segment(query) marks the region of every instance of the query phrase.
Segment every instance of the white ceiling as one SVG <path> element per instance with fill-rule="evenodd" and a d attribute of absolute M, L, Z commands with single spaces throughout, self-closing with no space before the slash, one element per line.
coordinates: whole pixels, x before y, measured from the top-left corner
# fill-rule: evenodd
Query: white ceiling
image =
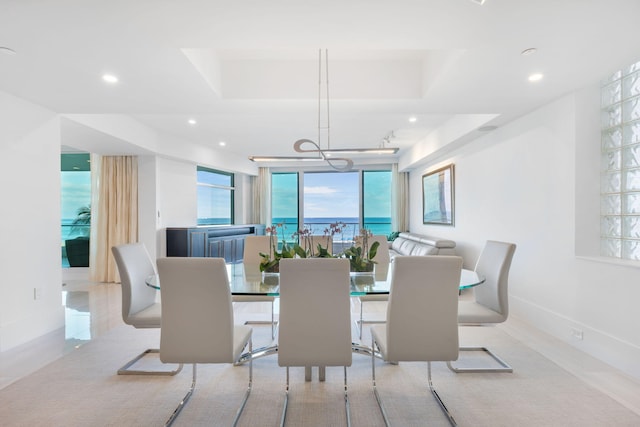
<path fill-rule="evenodd" d="M 329 49 L 331 148 L 375 147 L 393 131 L 392 146 L 400 146 L 399 156 L 406 155 L 410 147 L 421 143 L 432 131 L 455 118 L 487 117 L 470 121 L 476 125 L 494 117 L 490 124 L 501 125 L 579 87 L 599 81 L 615 68 L 640 59 L 640 41 L 636 29 L 640 21 L 640 0 L 487 0 L 483 7 L 470 0 L 374 0 L 274 1 L 154 0 L 116 1 L 58 0 L 54 1 L 4 0 L 0 2 L 0 45 L 16 50 L 16 55 L 0 54 L 0 89 L 63 114 L 126 114 L 178 141 L 190 141 L 217 149 L 219 140 L 228 143 L 223 149 L 241 156 L 273 154 L 293 156 L 292 143 L 301 138 L 318 139 L 318 49 Z M 107 71 L 121 78 L 117 85 L 106 85 L 100 77 Z M 63 143 L 73 146 L 76 126 L 67 126 Z M 532 85 L 526 78 L 532 72 L 544 72 L 543 80 Z M 520 55 L 524 48 L 538 48 L 534 55 Z M 197 126 L 188 125 L 188 118 L 196 118 Z M 412 124 L 407 119 L 413 115 L 419 120 Z"/>

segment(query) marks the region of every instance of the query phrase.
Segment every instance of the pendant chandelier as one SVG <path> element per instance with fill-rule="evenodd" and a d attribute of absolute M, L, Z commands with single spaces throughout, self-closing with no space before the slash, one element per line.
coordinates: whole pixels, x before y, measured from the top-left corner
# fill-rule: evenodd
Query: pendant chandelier
<path fill-rule="evenodd" d="M 353 162 L 350 158 L 344 157 L 334 157 L 334 153 L 339 156 L 346 154 L 368 153 L 381 154 L 395 154 L 399 148 L 385 148 L 384 145 L 380 148 L 352 148 L 332 149 L 330 137 L 330 106 L 329 87 L 328 50 L 325 49 L 324 61 L 325 69 L 325 77 L 324 84 L 326 92 L 326 122 L 324 126 L 322 124 L 322 91 L 323 87 L 322 70 L 322 49 L 319 50 L 318 85 L 318 137 L 316 142 L 306 138 L 297 140 L 293 145 L 294 152 L 308 154 L 315 154 L 315 156 L 250 156 L 249 159 L 253 161 L 326 161 L 329 166 L 338 171 L 350 171 L 353 167 Z M 322 139 L 322 130 L 325 130 L 326 136 L 326 148 L 323 148 Z"/>

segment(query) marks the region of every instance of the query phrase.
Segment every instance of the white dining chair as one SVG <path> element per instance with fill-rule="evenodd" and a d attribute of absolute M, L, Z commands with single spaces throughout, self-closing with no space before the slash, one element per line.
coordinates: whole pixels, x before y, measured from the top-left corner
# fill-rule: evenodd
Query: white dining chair
<path fill-rule="evenodd" d="M 164 425 L 170 425 L 174 422 L 195 391 L 197 376 L 197 363 L 235 363 L 240 359 L 245 348 L 251 353 L 252 349 L 252 328 L 245 325 L 235 325 L 230 287 L 224 258 L 193 258 L 171 257 L 158 259 L 157 263 L 162 295 L 162 319 L 160 349 L 160 358 L 163 362 L 184 363 L 191 363 L 193 367 L 191 385 L 187 393 Z M 243 399 L 233 421 L 234 427 L 238 422 L 252 389 L 252 358 L 249 358 L 249 383 Z M 228 393 L 225 388 L 221 393 Z"/>
<path fill-rule="evenodd" d="M 352 343 L 351 336 L 349 263 L 348 259 L 328 258 L 309 258 L 305 259 L 283 259 L 280 263 L 280 319 L 278 339 L 278 365 L 286 368 L 286 380 L 285 399 L 280 426 L 285 425 L 290 390 L 289 367 L 305 367 L 306 372 L 310 372 L 310 367 L 318 365 L 320 382 L 325 379 L 325 366 L 344 366 L 344 394 L 347 422 L 350 426 L 349 400 L 347 390 L 347 368 L 352 362 Z"/>
<path fill-rule="evenodd" d="M 477 274 L 485 278 L 484 283 L 473 288 L 474 301 L 459 301 L 458 320 L 460 325 L 477 326 L 498 324 L 507 320 L 509 312 L 508 307 L 508 280 L 511 263 L 517 246 L 513 243 L 494 241 L 487 241 L 476 264 L 475 270 Z M 513 368 L 501 358 L 485 346 L 465 346 L 460 348 L 461 351 L 480 351 L 487 354 L 498 363 L 498 367 L 455 367 L 449 361 L 448 366 L 452 371 L 460 373 L 495 372 L 513 372 Z"/>
<path fill-rule="evenodd" d="M 270 253 L 271 236 L 266 236 L 250 235 L 245 238 L 243 253 L 243 262 L 244 266 L 247 271 L 259 273 L 259 266 L 262 259 L 260 253 Z M 236 303 L 244 303 L 251 302 L 270 303 L 271 313 L 271 321 L 251 320 L 244 323 L 248 324 L 271 324 L 271 335 L 273 340 L 275 337 L 277 322 L 275 319 L 275 297 L 259 295 L 233 295 L 232 300 Z"/>
<path fill-rule="evenodd" d="M 458 303 L 458 293 L 462 264 L 462 258 L 454 256 L 403 256 L 394 258 L 387 313 L 386 324 L 371 326 L 372 342 L 372 350 L 371 355 L 373 391 L 386 425 L 390 425 L 389 419 L 377 389 L 375 370 L 376 349 L 384 361 L 402 362 L 409 361 L 427 361 L 428 387 L 449 421 L 455 427 L 456 422 L 433 386 L 431 375 L 431 362 L 457 360 L 459 348 L 457 315 Z"/>
<path fill-rule="evenodd" d="M 161 328 L 161 303 L 156 301 L 157 291 L 146 285 L 146 278 L 157 274 L 155 267 L 143 243 L 130 243 L 112 247 L 112 251 L 121 280 L 122 306 L 122 318 L 125 324 L 138 328 Z M 183 368 L 181 364 L 174 370 L 149 370 L 133 369 L 134 365 L 145 356 L 152 353 L 158 353 L 160 349 L 147 349 L 128 362 L 117 371 L 118 375 L 175 375 Z"/>
<path fill-rule="evenodd" d="M 368 238 L 369 245 L 377 241 L 379 245 L 374 261 L 376 261 L 375 270 L 376 280 L 385 280 L 390 261 L 390 255 L 388 243 L 386 236 L 382 235 L 375 235 Z M 366 324 L 384 323 L 384 320 L 365 320 L 363 317 L 363 307 L 365 302 L 384 302 L 388 301 L 388 295 L 381 294 L 379 295 L 365 295 L 357 297 L 360 307 L 359 320 L 356 322 L 358 327 L 359 335 L 359 339 L 362 339 L 363 326 Z M 382 272 L 386 273 L 384 275 L 380 274 Z"/>

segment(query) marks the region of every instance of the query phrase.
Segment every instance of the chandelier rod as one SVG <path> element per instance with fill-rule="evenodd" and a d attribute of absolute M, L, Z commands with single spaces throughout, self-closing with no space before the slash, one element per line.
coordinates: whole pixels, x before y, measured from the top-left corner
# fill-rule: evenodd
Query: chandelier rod
<path fill-rule="evenodd" d="M 322 150 L 322 129 L 326 129 L 327 150 L 330 150 L 330 105 L 329 82 L 328 50 L 329 49 L 325 49 L 325 78 L 326 100 L 326 127 L 323 127 L 321 118 L 322 104 L 321 100 L 322 96 L 322 49 L 319 49 L 318 74 L 318 144 Z"/>

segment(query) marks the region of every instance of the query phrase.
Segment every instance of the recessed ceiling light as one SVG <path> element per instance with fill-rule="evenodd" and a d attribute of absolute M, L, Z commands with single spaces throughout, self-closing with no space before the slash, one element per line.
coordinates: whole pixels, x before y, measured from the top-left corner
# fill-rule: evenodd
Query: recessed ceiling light
<path fill-rule="evenodd" d="M 188 119 L 188 123 L 191 125 L 194 125 L 198 122 L 194 119 Z"/>
<path fill-rule="evenodd" d="M 528 79 L 531 82 L 536 82 L 541 80 L 542 79 L 544 75 L 541 73 L 534 73 L 529 76 Z"/>
<path fill-rule="evenodd" d="M 526 56 L 533 54 L 537 52 L 537 48 L 531 47 L 533 48 L 528 48 L 522 51 L 521 54 L 521 55 Z"/>
<path fill-rule="evenodd" d="M 105 82 L 112 83 L 117 83 L 119 80 L 117 76 L 109 74 L 104 74 L 102 77 L 102 78 Z"/>
<path fill-rule="evenodd" d="M 471 1 L 480 5 L 483 5 L 485 1 L 486 0 L 471 0 Z"/>
<path fill-rule="evenodd" d="M 219 144 L 219 146 L 223 146 L 222 147 L 226 146 L 226 142 L 222 141 L 220 141 Z"/>
<path fill-rule="evenodd" d="M 414 123 L 418 120 L 417 119 L 415 116 L 412 116 L 408 118 L 409 122 Z"/>
<path fill-rule="evenodd" d="M 17 52 L 8 47 L 6 47 L 0 46 L 0 52 L 10 55 L 15 55 L 16 53 Z"/>

